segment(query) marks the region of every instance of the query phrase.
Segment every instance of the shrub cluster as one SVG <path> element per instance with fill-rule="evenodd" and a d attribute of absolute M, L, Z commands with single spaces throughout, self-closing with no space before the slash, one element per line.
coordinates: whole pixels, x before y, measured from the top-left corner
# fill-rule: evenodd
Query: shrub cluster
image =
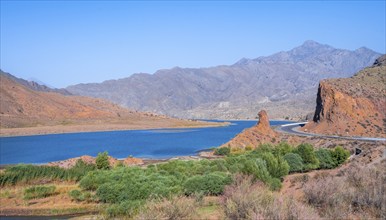
<path fill-rule="evenodd" d="M 308 144 L 301 144 L 294 148 L 286 144 L 282 144 L 277 146 L 275 152 L 283 155 L 284 154 L 283 158 L 286 160 L 290 167 L 289 172 L 300 172 L 307 171 L 315 169 L 331 169 L 336 167 L 344 163 L 348 159 L 350 155 L 349 151 L 344 149 L 340 145 L 334 149 L 326 149 L 322 148 L 315 151 L 312 145 Z"/>
<path fill-rule="evenodd" d="M 262 145 L 254 150 L 245 152 L 241 154 L 230 154 L 224 158 L 212 160 L 187 161 L 175 160 L 160 164 L 151 165 L 146 168 L 132 167 L 117 167 L 111 170 L 101 168 L 88 173 L 80 182 L 80 187 L 85 191 L 93 191 L 99 200 L 104 203 L 112 204 L 108 209 L 107 214 L 111 217 L 130 209 L 129 213 L 135 213 L 140 204 L 144 204 L 148 200 L 154 198 L 166 198 L 176 195 L 219 195 L 223 194 L 225 186 L 232 183 L 232 176 L 240 173 L 246 175 L 252 176 L 253 181 L 260 181 L 268 185 L 271 189 L 276 190 L 281 188 L 281 179 L 290 172 L 303 171 L 310 169 L 317 169 L 322 164 L 324 168 L 333 161 L 336 167 L 335 161 L 340 161 L 333 158 L 340 158 L 342 154 L 340 149 L 332 151 L 326 150 L 314 151 L 312 145 L 302 144 L 296 147 L 292 147 L 284 142 L 276 146 L 272 146 L 268 144 Z M 78 192 L 74 191 L 72 197 L 76 200 L 82 201 L 83 192 Z M 220 150 L 225 154 L 230 153 L 226 150 Z"/>

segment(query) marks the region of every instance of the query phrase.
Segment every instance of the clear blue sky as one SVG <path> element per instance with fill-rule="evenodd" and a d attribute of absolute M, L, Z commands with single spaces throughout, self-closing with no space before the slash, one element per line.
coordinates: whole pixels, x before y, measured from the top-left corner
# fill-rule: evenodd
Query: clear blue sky
<path fill-rule="evenodd" d="M 184 2 L 170 1 L 166 2 L 158 1 L 147 2 L 137 1 L 1 1 L 1 69 L 22 78 L 29 79 L 38 79 L 55 87 L 64 87 L 72 84 L 92 82 L 100 82 L 104 80 L 122 78 L 138 72 L 153 73 L 157 70 L 175 67 L 206 67 L 224 64 L 231 65 L 243 57 L 252 58 L 269 55 L 301 45 L 305 40 L 312 40 L 338 48 L 353 50 L 364 46 L 381 53 L 385 53 L 385 25 L 385 0 L 377 1 L 270 1 L 192 1 Z"/>

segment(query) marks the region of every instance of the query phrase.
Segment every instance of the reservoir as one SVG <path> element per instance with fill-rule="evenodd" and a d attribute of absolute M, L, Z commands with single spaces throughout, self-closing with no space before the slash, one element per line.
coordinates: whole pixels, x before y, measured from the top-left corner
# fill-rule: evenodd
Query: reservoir
<path fill-rule="evenodd" d="M 9 137 L 4 137 L 0 138 L 0 164 L 32 163 L 37 164 L 63 160 L 84 155 L 96 156 L 100 152 L 106 151 L 112 156 L 116 158 L 125 158 L 129 156 L 145 158 L 152 158 L 156 159 L 194 155 L 203 150 L 219 146 L 227 142 L 243 130 L 255 125 L 258 121 L 230 121 L 230 126 L 205 128 L 163 129 L 141 130 L 114 131 L 59 134 L 29 136 Z M 270 121 L 272 126 L 290 123 L 287 121 Z"/>

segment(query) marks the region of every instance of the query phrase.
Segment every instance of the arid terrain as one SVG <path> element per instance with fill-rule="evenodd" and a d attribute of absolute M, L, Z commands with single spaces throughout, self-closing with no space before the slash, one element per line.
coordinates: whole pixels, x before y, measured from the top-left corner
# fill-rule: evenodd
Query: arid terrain
<path fill-rule="evenodd" d="M 313 133 L 329 134 L 347 136 L 386 137 L 386 54 L 376 60 L 373 66 L 364 69 L 352 77 L 348 78 L 332 79 L 322 80 L 319 86 L 317 98 L 317 104 L 313 120 L 301 129 Z"/>
<path fill-rule="evenodd" d="M 51 92 L 37 91 L 22 84 L 17 82 L 7 74 L 1 73 L 0 78 L 0 136 L 7 136 L 30 135 L 37 134 L 60 133 L 115 130 L 142 129 L 154 128 L 197 127 L 217 126 L 222 124 L 188 120 L 181 120 L 151 113 L 132 111 L 106 101 L 105 100 L 78 96 L 68 96 L 55 92 Z"/>

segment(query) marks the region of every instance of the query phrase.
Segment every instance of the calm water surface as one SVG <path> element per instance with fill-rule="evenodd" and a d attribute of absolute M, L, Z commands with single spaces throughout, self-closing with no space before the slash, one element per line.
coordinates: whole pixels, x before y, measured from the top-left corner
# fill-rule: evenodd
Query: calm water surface
<path fill-rule="evenodd" d="M 109 155 L 118 158 L 125 158 L 131 155 L 135 157 L 156 158 L 168 158 L 176 156 L 196 155 L 198 151 L 221 145 L 227 142 L 244 129 L 254 125 L 257 121 L 230 121 L 232 125 L 223 127 L 184 129 L 165 129 L 118 131 L 59 134 L 0 138 L 0 164 L 33 163 L 43 163 L 67 159 L 84 155 L 96 156 L 99 152 L 108 151 Z M 289 123 L 285 121 L 271 121 L 271 125 L 277 125 Z"/>

